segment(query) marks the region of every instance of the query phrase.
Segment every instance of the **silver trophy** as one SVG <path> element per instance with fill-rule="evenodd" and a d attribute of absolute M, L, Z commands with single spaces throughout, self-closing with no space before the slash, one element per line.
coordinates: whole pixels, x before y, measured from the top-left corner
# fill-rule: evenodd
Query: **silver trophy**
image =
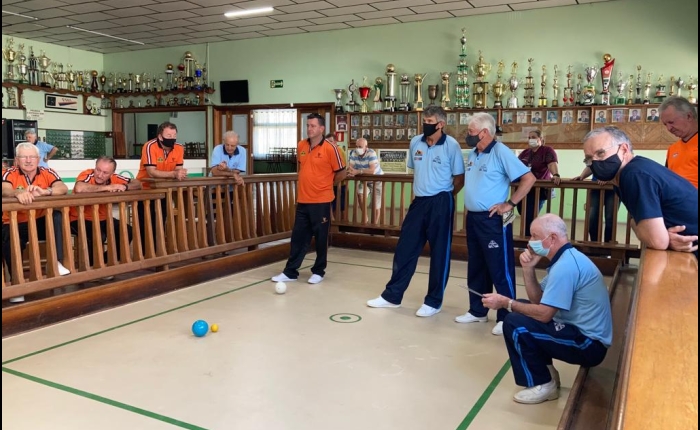
<path fill-rule="evenodd" d="M 410 82 L 408 74 L 402 74 L 400 80 L 400 97 L 399 110 L 404 111 L 408 111 L 410 106 Z"/>
<path fill-rule="evenodd" d="M 396 96 L 395 89 L 396 77 L 395 66 L 392 64 L 388 64 L 386 67 L 386 78 L 387 76 L 385 91 L 385 101 L 384 110 L 387 111 L 392 112 L 396 111 Z"/>
<path fill-rule="evenodd" d="M 19 76 L 18 83 L 23 84 L 27 84 L 28 65 L 24 62 L 28 59 L 24 54 L 24 44 L 19 44 L 18 55 L 18 63 L 17 68 Z"/>
<path fill-rule="evenodd" d="M 332 89 L 335 94 L 336 101 L 335 104 L 335 112 L 338 113 L 344 113 L 344 109 L 342 103 L 342 99 L 345 94 L 345 89 Z"/>
<path fill-rule="evenodd" d="M 624 91 L 629 82 L 623 78 L 623 73 L 618 71 L 618 76 L 616 86 L 617 94 L 614 100 L 614 105 L 623 105 L 626 103 L 626 99 L 624 95 Z"/>
<path fill-rule="evenodd" d="M 441 107 L 445 110 L 450 110 L 450 105 L 451 101 L 449 96 L 450 88 L 450 72 L 440 72 L 442 88 L 441 93 Z"/>
<path fill-rule="evenodd" d="M 675 82 L 677 89 L 677 96 L 681 97 L 682 95 L 682 90 L 685 83 L 685 81 L 679 76 L 677 80 Z"/>
<path fill-rule="evenodd" d="M 30 46 L 30 54 L 29 61 L 28 76 L 29 84 L 34 86 L 38 86 L 40 82 L 39 79 L 39 63 L 38 59 L 37 59 L 34 54 L 33 48 L 34 47 Z"/>
<path fill-rule="evenodd" d="M 355 99 L 355 94 L 357 90 L 357 86 L 352 78 L 351 82 L 348 87 L 348 92 L 350 99 L 347 104 L 348 107 L 350 112 L 357 112 L 357 107 L 358 109 L 359 104 Z"/>
<path fill-rule="evenodd" d="M 592 105 L 594 102 L 596 94 L 595 85 L 593 84 L 594 80 L 598 73 L 598 68 L 595 66 L 590 66 L 585 68 L 587 84 L 583 89 L 583 96 L 582 105 Z"/>
<path fill-rule="evenodd" d="M 511 95 L 508 100 L 507 107 L 513 109 L 518 108 L 518 99 L 516 93 L 519 86 L 520 82 L 517 77 L 517 70 L 518 66 L 517 62 L 513 62 L 512 65 L 511 76 L 508 82 Z"/>

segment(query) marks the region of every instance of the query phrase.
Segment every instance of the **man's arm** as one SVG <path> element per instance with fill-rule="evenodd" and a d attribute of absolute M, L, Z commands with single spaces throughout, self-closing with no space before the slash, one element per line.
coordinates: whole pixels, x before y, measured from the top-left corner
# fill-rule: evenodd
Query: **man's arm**
<path fill-rule="evenodd" d="M 336 185 L 344 180 L 347 176 L 347 169 L 343 168 L 342 170 L 335 172 L 334 179 L 334 185 Z"/>
<path fill-rule="evenodd" d="M 592 173 L 590 167 L 586 166 L 580 175 L 572 178 L 571 180 L 576 181 L 583 180 L 589 177 Z"/>
<path fill-rule="evenodd" d="M 187 171 L 181 166 L 177 166 L 174 171 L 165 171 L 157 170 L 155 166 L 146 166 L 146 171 L 150 177 L 154 178 L 183 180 L 187 175 Z"/>
<path fill-rule="evenodd" d="M 128 182 L 127 186 L 127 190 L 131 191 L 140 190 L 142 189 L 142 184 L 140 180 L 136 179 L 132 179 Z"/>
<path fill-rule="evenodd" d="M 457 195 L 461 190 L 463 188 L 465 180 L 465 176 L 466 175 L 463 174 L 459 175 L 453 175 L 453 196 L 457 196 Z"/>
<path fill-rule="evenodd" d="M 60 180 L 54 182 L 53 183 L 49 188 L 51 189 L 50 193 L 47 188 L 48 195 L 66 195 L 68 192 L 68 188 L 65 183 Z"/>
<path fill-rule="evenodd" d="M 73 189 L 73 193 L 92 193 L 101 192 L 122 191 L 126 191 L 126 185 L 120 184 L 101 185 L 91 184 L 81 181 L 76 183 Z"/>
<path fill-rule="evenodd" d="M 661 250 L 665 250 L 669 248 L 670 242 L 669 232 L 665 226 L 662 216 L 657 218 L 645 219 L 637 223 L 632 223 L 633 228 L 640 241 L 650 248 Z"/>
<path fill-rule="evenodd" d="M 2 197 L 15 197 L 19 203 L 24 204 L 29 204 L 33 202 L 34 196 L 30 190 L 15 189 L 11 183 L 7 182 L 3 182 L 2 187 Z"/>
<path fill-rule="evenodd" d="M 47 155 L 45 159 L 47 162 L 58 152 L 58 148 L 54 146 Z"/>
<path fill-rule="evenodd" d="M 529 192 L 536 180 L 536 177 L 530 171 L 521 177 L 517 188 L 511 197 L 511 200 L 517 203 L 523 200 Z"/>

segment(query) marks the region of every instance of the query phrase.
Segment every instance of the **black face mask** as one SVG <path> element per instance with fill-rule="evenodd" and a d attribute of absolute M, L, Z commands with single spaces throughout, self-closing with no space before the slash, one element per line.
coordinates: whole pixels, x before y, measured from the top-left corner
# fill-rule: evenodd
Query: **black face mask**
<path fill-rule="evenodd" d="M 161 140 L 161 144 L 165 147 L 170 148 L 172 148 L 176 142 L 176 139 L 174 138 L 164 138 Z"/>
<path fill-rule="evenodd" d="M 431 136 L 437 132 L 438 130 L 437 125 L 439 124 L 431 124 L 423 123 L 423 133 L 425 137 Z"/>
<path fill-rule="evenodd" d="M 478 134 L 473 136 L 468 134 L 467 133 L 466 140 L 466 144 L 470 147 L 476 147 L 477 145 L 480 141 Z"/>
<path fill-rule="evenodd" d="M 604 181 L 609 181 L 615 178 L 621 166 L 622 161 L 616 152 L 609 157 L 604 160 L 593 160 L 590 168 L 593 173 L 597 179 Z"/>

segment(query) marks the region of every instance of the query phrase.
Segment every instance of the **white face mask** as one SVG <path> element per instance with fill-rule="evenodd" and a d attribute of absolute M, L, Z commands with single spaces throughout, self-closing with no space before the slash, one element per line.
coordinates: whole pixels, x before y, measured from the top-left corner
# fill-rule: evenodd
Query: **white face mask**
<path fill-rule="evenodd" d="M 528 141 L 528 145 L 532 148 L 537 147 L 538 145 L 538 140 L 536 139 L 529 139 Z"/>
<path fill-rule="evenodd" d="M 356 148 L 356 153 L 361 156 L 365 154 L 366 150 L 366 148 Z"/>

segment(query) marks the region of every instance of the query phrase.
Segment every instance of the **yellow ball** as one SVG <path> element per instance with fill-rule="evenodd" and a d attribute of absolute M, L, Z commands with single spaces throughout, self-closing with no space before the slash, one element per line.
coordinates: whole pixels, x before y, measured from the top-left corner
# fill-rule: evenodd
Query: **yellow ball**
<path fill-rule="evenodd" d="M 218 332 L 218 330 L 219 328 L 217 324 L 212 324 L 211 327 L 211 331 L 214 332 Z"/>

